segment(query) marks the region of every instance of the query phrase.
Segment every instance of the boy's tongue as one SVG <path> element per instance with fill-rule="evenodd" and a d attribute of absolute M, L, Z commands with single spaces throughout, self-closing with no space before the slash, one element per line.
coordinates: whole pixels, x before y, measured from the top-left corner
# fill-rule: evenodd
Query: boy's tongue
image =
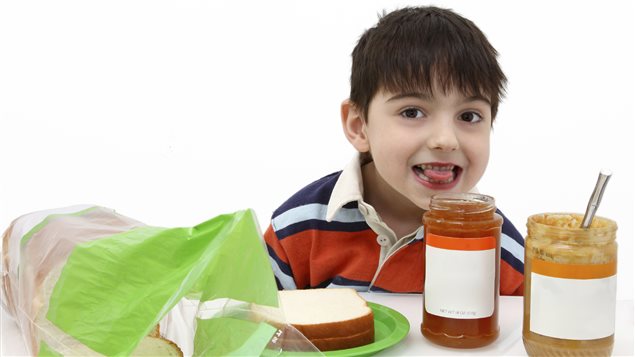
<path fill-rule="evenodd" d="M 424 170 L 423 171 L 424 175 L 433 180 L 444 181 L 452 178 L 454 174 L 452 170 L 438 170 L 426 169 Z"/>

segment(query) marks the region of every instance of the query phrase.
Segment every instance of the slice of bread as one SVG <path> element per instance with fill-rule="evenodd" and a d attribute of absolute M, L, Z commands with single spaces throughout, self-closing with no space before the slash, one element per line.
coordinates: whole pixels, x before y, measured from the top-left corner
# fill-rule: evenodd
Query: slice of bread
<path fill-rule="evenodd" d="M 284 313 L 286 322 L 297 329 L 319 349 L 323 351 L 335 350 L 356 347 L 374 342 L 374 317 L 372 311 L 365 301 L 354 289 L 346 288 L 331 288 L 329 289 L 286 290 L 279 291 L 280 306 Z M 283 319 L 272 314 L 263 313 L 269 316 L 269 320 L 275 323 L 284 323 Z"/>

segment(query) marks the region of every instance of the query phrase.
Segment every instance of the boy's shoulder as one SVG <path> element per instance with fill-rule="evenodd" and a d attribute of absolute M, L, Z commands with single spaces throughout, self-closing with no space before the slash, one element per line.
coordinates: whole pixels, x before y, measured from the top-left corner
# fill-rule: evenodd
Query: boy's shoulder
<path fill-rule="evenodd" d="M 364 218 L 357 208 L 357 200 L 351 201 L 338 208 L 344 209 L 345 213 L 337 216 L 335 220 L 327 218 L 327 214 L 332 195 L 336 185 L 341 177 L 342 171 L 338 171 L 323 177 L 309 184 L 294 194 L 277 209 L 272 214 L 269 239 L 275 239 L 279 241 L 286 240 L 291 237 L 301 238 L 306 231 L 315 237 L 324 237 L 323 232 L 328 232 L 326 236 L 332 237 L 340 232 L 364 232 L 370 230 Z"/>
<path fill-rule="evenodd" d="M 291 209 L 311 204 L 315 204 L 328 205 L 333 189 L 340 176 L 343 171 L 337 171 L 312 182 L 294 194 L 275 210 L 272 216 L 272 219 Z"/>

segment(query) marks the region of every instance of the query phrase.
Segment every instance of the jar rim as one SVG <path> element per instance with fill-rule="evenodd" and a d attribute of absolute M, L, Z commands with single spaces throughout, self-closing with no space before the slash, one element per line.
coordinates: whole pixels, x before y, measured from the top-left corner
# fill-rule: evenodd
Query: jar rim
<path fill-rule="evenodd" d="M 449 192 L 432 195 L 430 203 L 430 209 L 441 211 L 452 210 L 458 213 L 469 214 L 474 214 L 483 213 L 495 209 L 495 201 L 494 197 L 478 193 Z"/>
<path fill-rule="evenodd" d="M 547 229 L 558 232 L 562 232 L 582 234 L 586 232 L 593 234 L 612 233 L 617 230 L 617 223 L 613 220 L 600 216 L 594 216 L 591 227 L 585 229 L 579 226 L 569 227 L 560 226 L 553 224 L 549 224 L 545 222 L 546 217 L 552 216 L 569 216 L 574 217 L 580 222 L 583 220 L 583 215 L 578 213 L 564 212 L 547 212 L 545 213 L 540 213 L 529 216 L 527 220 L 527 227 L 534 226 L 540 229 Z M 601 227 L 593 224 L 597 222 L 602 223 Z"/>

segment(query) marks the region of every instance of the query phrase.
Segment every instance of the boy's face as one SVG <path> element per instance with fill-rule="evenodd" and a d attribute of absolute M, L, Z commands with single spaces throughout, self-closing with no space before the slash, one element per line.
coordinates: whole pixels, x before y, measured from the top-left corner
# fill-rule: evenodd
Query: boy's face
<path fill-rule="evenodd" d="M 350 142 L 361 152 L 370 151 L 372 156 L 377 177 L 373 189 L 383 193 L 382 196 L 395 198 L 393 204 L 408 204 L 408 200 L 421 209 L 428 210 L 431 196 L 441 192 L 466 192 L 472 189 L 482 177 L 489 159 L 490 133 L 492 120 L 490 103 L 486 99 L 479 97 L 468 97 L 454 90 L 445 94 L 436 87 L 431 97 L 418 93 L 392 93 L 381 91 L 376 94 L 369 105 L 368 119 L 359 123 L 360 137 Z"/>

